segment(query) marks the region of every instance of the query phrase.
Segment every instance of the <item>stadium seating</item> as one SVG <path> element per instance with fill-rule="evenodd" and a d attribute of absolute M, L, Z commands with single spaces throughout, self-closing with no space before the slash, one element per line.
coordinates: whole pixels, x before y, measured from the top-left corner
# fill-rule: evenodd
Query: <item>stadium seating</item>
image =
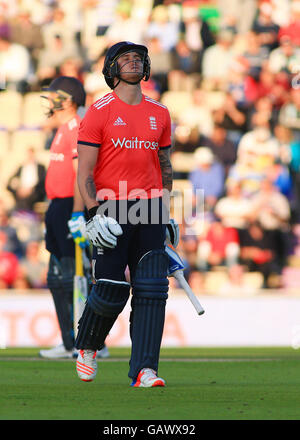
<path fill-rule="evenodd" d="M 171 159 L 173 171 L 180 172 L 189 172 L 194 168 L 195 162 L 194 156 L 193 153 L 175 152 L 172 155 Z"/>
<path fill-rule="evenodd" d="M 20 127 L 21 121 L 21 111 L 23 102 L 23 98 L 21 94 L 12 90 L 7 90 L 0 93 L 0 129 L 3 130 L 12 131 Z"/>
<path fill-rule="evenodd" d="M 217 294 L 223 284 L 225 284 L 228 280 L 228 276 L 226 272 L 224 271 L 210 271 L 205 274 L 205 282 L 204 280 L 205 291 L 209 294 Z"/>
<path fill-rule="evenodd" d="M 224 102 L 225 96 L 225 92 L 221 91 L 206 91 L 205 94 L 205 103 L 210 110 L 213 111 L 221 108 Z"/>
<path fill-rule="evenodd" d="M 172 119 L 177 120 L 182 113 L 187 108 L 192 105 L 192 94 L 188 92 L 182 91 L 167 91 L 162 94 L 161 99 L 161 103 L 167 106 L 169 110 Z"/>
<path fill-rule="evenodd" d="M 21 118 L 22 127 L 31 129 L 40 128 L 46 120 L 46 116 L 42 106 L 42 100 L 40 92 L 30 92 L 25 95 L 23 104 L 22 113 L 22 120 Z"/>
<path fill-rule="evenodd" d="M 28 147 L 32 147 L 36 150 L 44 150 L 46 139 L 46 133 L 41 130 L 33 130 L 19 129 L 14 132 L 11 137 L 11 151 L 22 154 Z"/>
<path fill-rule="evenodd" d="M 6 155 L 9 149 L 10 145 L 10 134 L 6 131 L 0 131 L 0 161 Z"/>

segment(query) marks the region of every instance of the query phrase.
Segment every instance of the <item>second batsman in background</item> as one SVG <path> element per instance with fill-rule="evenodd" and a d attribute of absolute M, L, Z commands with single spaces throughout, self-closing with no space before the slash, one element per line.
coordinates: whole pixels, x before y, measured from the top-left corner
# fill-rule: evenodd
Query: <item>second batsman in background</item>
<path fill-rule="evenodd" d="M 50 349 L 41 350 L 39 355 L 45 358 L 71 358 L 77 355 L 77 351 L 74 347 L 73 312 L 73 283 L 75 271 L 75 241 L 83 248 L 87 248 L 89 244 L 84 235 L 85 228 L 84 205 L 78 189 L 76 177 L 77 169 L 77 143 L 78 131 L 81 119 L 77 113 L 79 108 L 85 105 L 86 94 L 80 81 L 72 77 L 62 76 L 53 80 L 48 88 L 43 90 L 48 94 L 42 97 L 47 99 L 47 116 L 55 119 L 55 123 L 58 128 L 50 148 L 50 163 L 47 171 L 45 186 L 47 197 L 50 202 L 45 218 L 46 234 L 45 238 L 46 248 L 50 253 L 50 257 L 47 278 L 48 287 L 52 295 L 60 328 L 63 343 Z M 106 357 L 110 355 L 105 345 L 98 353 L 99 357 Z"/>

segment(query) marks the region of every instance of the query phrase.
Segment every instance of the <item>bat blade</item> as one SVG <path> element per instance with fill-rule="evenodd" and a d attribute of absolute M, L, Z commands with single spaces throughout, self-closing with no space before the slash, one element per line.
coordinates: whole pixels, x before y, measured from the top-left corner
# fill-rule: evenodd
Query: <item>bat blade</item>
<path fill-rule="evenodd" d="M 183 271 L 185 267 L 183 262 L 175 250 L 170 247 L 171 246 L 166 245 L 165 250 L 169 257 L 169 261 L 168 276 L 173 276 L 178 282 L 180 286 L 184 291 L 188 297 L 195 309 L 198 315 L 201 315 L 205 313 L 205 311 L 198 299 L 190 287 L 184 276 Z"/>
<path fill-rule="evenodd" d="M 73 308 L 74 334 L 76 339 L 78 324 L 79 320 L 83 312 L 88 294 L 88 284 L 87 279 L 84 275 L 83 266 L 83 261 L 82 250 L 78 244 L 75 244 L 75 274 L 74 279 L 73 302 Z"/>

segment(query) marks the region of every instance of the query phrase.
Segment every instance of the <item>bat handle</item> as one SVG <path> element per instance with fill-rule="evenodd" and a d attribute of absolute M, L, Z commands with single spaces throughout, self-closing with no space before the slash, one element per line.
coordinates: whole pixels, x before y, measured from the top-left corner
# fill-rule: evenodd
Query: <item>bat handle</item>
<path fill-rule="evenodd" d="M 84 276 L 83 267 L 82 250 L 79 244 L 75 243 L 75 271 L 76 275 L 80 276 Z"/>
<path fill-rule="evenodd" d="M 174 272 L 173 276 L 174 276 L 187 295 L 194 307 L 197 312 L 198 315 L 202 315 L 205 311 L 194 293 L 190 287 L 183 274 L 183 270 L 179 270 L 175 272 Z"/>

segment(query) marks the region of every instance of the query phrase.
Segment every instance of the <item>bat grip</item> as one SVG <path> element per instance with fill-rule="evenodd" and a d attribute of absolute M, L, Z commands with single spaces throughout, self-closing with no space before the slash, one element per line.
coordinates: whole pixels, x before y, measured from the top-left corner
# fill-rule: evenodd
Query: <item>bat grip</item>
<path fill-rule="evenodd" d="M 76 275 L 81 276 L 83 276 L 84 275 L 83 270 L 83 265 L 82 250 L 79 244 L 75 243 L 75 271 Z"/>
<path fill-rule="evenodd" d="M 178 282 L 185 292 L 196 310 L 198 315 L 202 315 L 205 312 L 202 306 L 199 301 L 190 287 L 183 274 L 183 270 L 180 270 L 176 271 L 172 274 Z"/>

